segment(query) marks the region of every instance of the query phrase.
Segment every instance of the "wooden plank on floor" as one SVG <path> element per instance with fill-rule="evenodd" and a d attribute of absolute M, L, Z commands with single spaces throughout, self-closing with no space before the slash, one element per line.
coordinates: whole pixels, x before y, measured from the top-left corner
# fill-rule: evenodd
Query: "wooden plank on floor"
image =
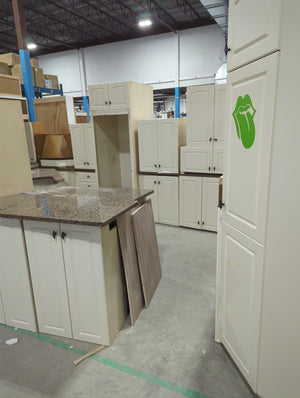
<path fill-rule="evenodd" d="M 135 207 L 117 218 L 118 231 L 124 267 L 130 312 L 131 324 L 134 325 L 137 318 L 142 310 L 144 305 L 144 301 L 142 288 L 135 245 L 135 241 L 131 218 L 131 214 L 137 209 Z"/>
<path fill-rule="evenodd" d="M 155 227 L 151 202 L 149 199 L 147 202 L 132 213 L 132 221 L 135 239 L 136 248 L 138 256 L 138 260 L 143 290 L 146 308 L 148 307 L 155 292 L 162 275 Z"/>

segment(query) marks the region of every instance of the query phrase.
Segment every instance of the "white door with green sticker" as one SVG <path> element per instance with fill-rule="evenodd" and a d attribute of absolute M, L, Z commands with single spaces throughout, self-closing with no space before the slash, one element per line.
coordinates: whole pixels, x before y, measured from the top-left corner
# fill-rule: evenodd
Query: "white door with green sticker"
<path fill-rule="evenodd" d="M 222 217 L 225 221 L 261 244 L 264 242 L 267 204 L 268 196 L 268 184 L 270 169 L 274 115 L 278 61 L 280 55 L 274 54 L 252 63 L 229 74 L 229 100 L 230 108 L 228 133 L 225 139 L 224 184 L 224 191 L 223 200 L 225 204 Z"/>

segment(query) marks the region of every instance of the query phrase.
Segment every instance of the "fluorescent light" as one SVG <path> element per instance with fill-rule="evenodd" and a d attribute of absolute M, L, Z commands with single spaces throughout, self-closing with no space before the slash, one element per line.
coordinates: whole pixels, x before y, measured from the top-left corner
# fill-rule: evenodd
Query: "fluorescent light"
<path fill-rule="evenodd" d="M 138 24 L 140 27 L 146 27 L 152 25 L 152 21 L 150 19 L 146 19 L 144 20 L 140 20 Z"/>
<path fill-rule="evenodd" d="M 27 45 L 27 49 L 32 50 L 30 49 L 34 49 L 38 46 L 34 43 L 28 43 Z"/>

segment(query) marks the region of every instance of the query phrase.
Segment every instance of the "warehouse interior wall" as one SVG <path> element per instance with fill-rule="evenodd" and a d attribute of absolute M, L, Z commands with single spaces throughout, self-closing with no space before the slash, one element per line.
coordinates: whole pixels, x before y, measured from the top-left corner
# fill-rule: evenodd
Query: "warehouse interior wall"
<path fill-rule="evenodd" d="M 181 86 L 185 86 L 209 83 L 214 82 L 214 76 L 224 61 L 224 48 L 225 42 L 223 33 L 217 25 L 208 26 L 180 31 L 179 44 L 178 46 L 178 33 L 169 33 L 131 40 L 83 48 L 86 70 L 87 84 L 98 84 L 119 81 L 134 81 L 151 85 L 155 88 L 165 88 L 174 87 L 178 79 Z M 78 49 L 38 57 L 41 66 L 46 73 L 58 75 L 63 86 L 66 94 L 76 96 L 82 95 L 83 87 L 81 83 Z"/>

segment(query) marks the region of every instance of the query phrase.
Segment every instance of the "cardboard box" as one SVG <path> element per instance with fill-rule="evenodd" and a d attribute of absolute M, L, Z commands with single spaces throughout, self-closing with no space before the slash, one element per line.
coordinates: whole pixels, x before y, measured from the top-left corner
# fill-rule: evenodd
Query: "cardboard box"
<path fill-rule="evenodd" d="M 44 74 L 45 84 L 45 88 L 56 89 L 54 90 L 59 90 L 59 87 L 58 76 L 54 75 L 50 75 L 46 74 L 45 76 Z"/>
<path fill-rule="evenodd" d="M 21 92 L 19 79 L 16 77 L 3 74 L 0 74 L 0 93 L 3 94 L 7 94 L 21 96 Z"/>
<path fill-rule="evenodd" d="M 39 63 L 38 59 L 31 59 L 31 66 L 33 66 L 35 68 L 39 68 L 40 66 L 39 67 Z"/>
<path fill-rule="evenodd" d="M 11 69 L 11 75 L 14 76 L 18 77 L 20 81 L 20 84 L 23 84 L 23 79 L 21 66 L 20 64 L 18 65 L 14 65 Z M 36 86 L 35 77 L 35 72 L 33 67 L 31 67 L 32 71 L 33 82 L 34 86 Z"/>
<path fill-rule="evenodd" d="M 0 62 L 0 74 L 3 74 L 10 75 L 10 70 L 8 64 L 3 62 Z"/>
<path fill-rule="evenodd" d="M 3 62 L 8 64 L 8 66 L 12 66 L 20 64 L 20 58 L 18 54 L 11 53 L 7 53 L 5 54 L 0 54 L 0 62 Z"/>
<path fill-rule="evenodd" d="M 43 69 L 41 68 L 36 68 L 35 66 L 34 70 L 34 74 L 35 86 L 38 87 L 44 88 L 45 86 L 44 82 L 44 78 Z"/>

